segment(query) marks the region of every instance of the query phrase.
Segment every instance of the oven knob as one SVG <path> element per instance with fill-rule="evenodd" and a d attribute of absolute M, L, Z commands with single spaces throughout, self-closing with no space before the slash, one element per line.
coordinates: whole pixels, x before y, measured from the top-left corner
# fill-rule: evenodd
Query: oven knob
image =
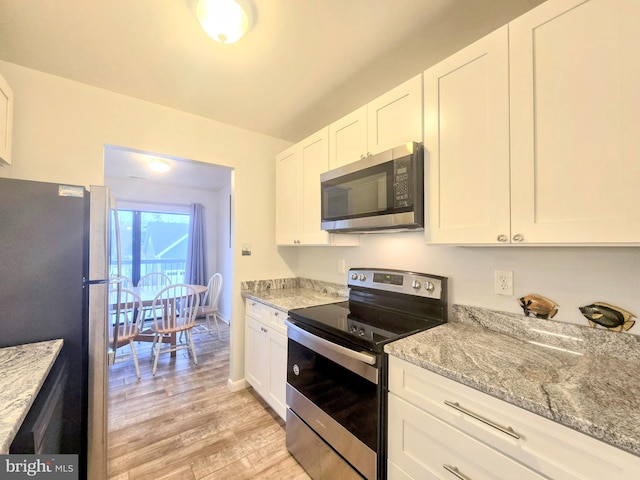
<path fill-rule="evenodd" d="M 353 280 L 357 280 L 358 276 L 356 273 L 352 273 L 351 275 L 351 279 Z"/>
<path fill-rule="evenodd" d="M 435 286 L 432 282 L 428 281 L 424 284 L 425 291 L 426 290 L 430 292 L 433 292 L 435 288 Z"/>
<path fill-rule="evenodd" d="M 366 279 L 367 278 L 365 274 L 363 273 L 362 272 L 359 276 L 359 280 L 364 282 Z"/>
<path fill-rule="evenodd" d="M 359 336 L 363 336 L 365 335 L 365 331 L 364 328 L 360 328 L 358 332 Z"/>
<path fill-rule="evenodd" d="M 421 286 L 421 283 L 417 280 L 413 280 L 412 285 L 413 288 L 417 290 L 419 290 Z"/>
<path fill-rule="evenodd" d="M 300 370 L 298 364 L 294 364 L 293 367 L 293 372 L 297 377 L 300 373 Z"/>
<path fill-rule="evenodd" d="M 355 334 L 357 331 L 357 327 L 354 325 L 352 325 L 349 330 L 351 334 Z"/>

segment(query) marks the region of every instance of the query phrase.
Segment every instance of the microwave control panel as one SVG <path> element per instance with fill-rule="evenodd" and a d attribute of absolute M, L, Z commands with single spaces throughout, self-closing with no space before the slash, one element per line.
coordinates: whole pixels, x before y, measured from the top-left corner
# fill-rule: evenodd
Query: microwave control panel
<path fill-rule="evenodd" d="M 410 207 L 413 203 L 410 186 L 411 166 L 411 158 L 409 157 L 394 160 L 394 180 L 393 184 L 394 190 L 394 208 Z"/>

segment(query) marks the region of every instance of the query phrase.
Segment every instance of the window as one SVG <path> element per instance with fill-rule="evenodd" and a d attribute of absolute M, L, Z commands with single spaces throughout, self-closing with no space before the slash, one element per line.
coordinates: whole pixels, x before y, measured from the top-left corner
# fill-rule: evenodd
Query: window
<path fill-rule="evenodd" d="M 181 283 L 185 281 L 185 273 L 188 243 L 190 214 L 168 213 L 124 209 L 118 211 L 118 220 L 120 228 L 120 235 L 122 266 L 122 275 L 130 278 L 135 286 L 141 277 L 150 272 L 163 272 L 171 278 L 172 283 Z M 113 245 L 111 254 L 110 269 L 112 273 L 117 272 L 115 250 Z M 115 238 L 114 225 L 113 221 L 112 226 L 112 238 Z"/>

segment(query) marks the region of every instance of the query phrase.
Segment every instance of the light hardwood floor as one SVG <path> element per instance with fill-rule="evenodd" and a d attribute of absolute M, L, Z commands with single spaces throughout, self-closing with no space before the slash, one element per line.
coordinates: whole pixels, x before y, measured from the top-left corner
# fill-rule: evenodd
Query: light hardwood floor
<path fill-rule="evenodd" d="M 309 480 L 308 476 L 286 449 L 284 423 L 251 388 L 237 392 L 231 392 L 227 389 L 229 349 L 229 327 L 221 321 L 220 325 L 222 340 L 218 340 L 215 334 L 202 333 L 194 335 L 198 365 L 193 365 L 185 351 L 178 352 L 173 360 L 168 353 L 161 356 L 156 377 L 151 376 L 151 363 L 149 359 L 149 344 L 140 343 L 138 349 L 142 379 L 137 379 L 132 359 L 110 366 L 109 391 L 109 435 L 108 462 L 109 480 L 166 479 L 210 480 L 217 479 L 272 479 Z"/>

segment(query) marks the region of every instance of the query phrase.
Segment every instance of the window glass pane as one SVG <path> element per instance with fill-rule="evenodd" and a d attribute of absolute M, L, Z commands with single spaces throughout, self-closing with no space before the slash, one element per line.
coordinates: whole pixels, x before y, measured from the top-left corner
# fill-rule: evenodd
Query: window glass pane
<path fill-rule="evenodd" d="M 186 214 L 163 213 L 128 210 L 118 210 L 118 219 L 120 227 L 121 251 L 122 266 L 120 274 L 127 277 L 136 285 L 141 276 L 151 272 L 161 272 L 167 274 L 171 279 L 172 283 L 181 283 L 185 281 L 185 274 L 190 216 Z M 117 271 L 117 256 L 115 240 L 115 225 L 112 219 L 111 228 L 111 235 L 112 239 L 110 257 L 110 271 L 113 276 Z"/>
<path fill-rule="evenodd" d="M 172 283 L 180 283 L 184 282 L 187 252 L 189 227 L 189 214 L 184 214 L 141 212 L 140 231 L 140 277 L 150 272 L 163 272 L 171 278 Z"/>

